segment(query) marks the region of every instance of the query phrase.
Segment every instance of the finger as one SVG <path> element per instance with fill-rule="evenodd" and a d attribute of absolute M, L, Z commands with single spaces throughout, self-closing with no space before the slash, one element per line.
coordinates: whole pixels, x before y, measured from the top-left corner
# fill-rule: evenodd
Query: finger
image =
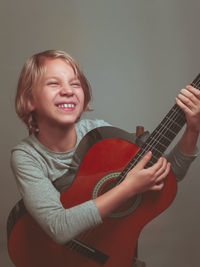
<path fill-rule="evenodd" d="M 164 186 L 164 182 L 161 182 L 161 183 L 153 185 L 149 190 L 154 191 L 158 191 L 162 190 Z"/>
<path fill-rule="evenodd" d="M 150 170 L 151 170 L 155 177 L 156 174 L 160 169 L 163 165 L 163 161 L 166 160 L 162 157 L 160 157 L 156 163 L 152 166 L 147 169 Z"/>
<path fill-rule="evenodd" d="M 145 155 L 139 162 L 135 167 L 134 169 L 136 169 L 140 170 L 144 168 L 151 158 L 152 156 L 152 152 L 150 151 L 145 154 Z"/>
<path fill-rule="evenodd" d="M 199 95 L 200 95 L 200 91 L 192 87 L 192 89 L 188 90 L 190 89 L 185 88 L 181 90 L 177 97 L 178 98 L 184 103 L 187 105 L 191 104 L 190 105 L 194 103 L 195 105 L 198 104 L 200 99 L 198 97 L 196 93 L 196 90 Z"/>
<path fill-rule="evenodd" d="M 192 108 L 188 106 L 183 102 L 179 99 L 177 98 L 175 98 L 176 103 L 185 114 L 192 115 L 193 114 L 192 109 Z"/>
<path fill-rule="evenodd" d="M 167 165 L 167 160 L 164 158 L 162 158 L 162 164 L 158 170 L 156 171 L 155 176 L 158 177 L 164 173 L 166 169 Z"/>
<path fill-rule="evenodd" d="M 171 164 L 168 162 L 165 169 L 162 173 L 163 174 L 161 174 L 157 177 L 155 181 L 156 183 L 157 184 L 158 184 L 164 180 L 165 180 L 165 179 L 169 173 L 170 171 Z"/>
<path fill-rule="evenodd" d="M 186 86 L 186 89 L 193 94 L 199 99 L 200 99 L 200 90 L 190 85 Z"/>

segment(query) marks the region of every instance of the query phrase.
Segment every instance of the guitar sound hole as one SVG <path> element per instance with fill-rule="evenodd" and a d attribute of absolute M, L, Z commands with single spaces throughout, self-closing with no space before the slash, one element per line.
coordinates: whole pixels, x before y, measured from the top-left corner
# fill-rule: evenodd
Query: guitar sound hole
<path fill-rule="evenodd" d="M 109 173 L 99 179 L 95 186 L 94 186 L 91 197 L 94 199 L 103 194 L 107 192 L 113 188 L 118 185 L 120 172 L 111 172 L 113 173 Z M 111 218 L 121 218 L 129 215 L 135 211 L 140 204 L 142 199 L 142 195 L 140 194 L 139 194 L 125 202 L 112 213 L 108 216 Z"/>
<path fill-rule="evenodd" d="M 132 207 L 135 205 L 138 196 L 136 196 L 126 201 L 121 205 L 112 213 L 111 213 L 109 217 L 123 217 L 129 215 L 133 211 Z M 118 179 L 116 178 L 117 179 L 112 179 L 105 184 L 104 183 L 102 190 L 101 188 L 100 195 L 101 195 L 105 193 L 115 187 L 118 183 Z"/>
<path fill-rule="evenodd" d="M 105 184 L 101 191 L 101 194 L 103 194 L 110 190 L 116 186 L 117 186 L 118 181 L 117 180 L 117 179 L 113 180 L 112 180 Z"/>

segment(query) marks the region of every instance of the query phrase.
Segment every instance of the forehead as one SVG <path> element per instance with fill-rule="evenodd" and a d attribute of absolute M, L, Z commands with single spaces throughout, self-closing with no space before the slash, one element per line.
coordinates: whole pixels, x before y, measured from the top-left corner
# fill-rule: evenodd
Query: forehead
<path fill-rule="evenodd" d="M 59 58 L 53 59 L 49 58 L 45 58 L 43 62 L 44 71 L 43 73 L 43 77 L 46 76 L 53 76 L 55 75 L 64 76 L 62 75 L 66 76 L 70 75 L 75 76 L 75 73 L 73 68 L 65 59 Z"/>

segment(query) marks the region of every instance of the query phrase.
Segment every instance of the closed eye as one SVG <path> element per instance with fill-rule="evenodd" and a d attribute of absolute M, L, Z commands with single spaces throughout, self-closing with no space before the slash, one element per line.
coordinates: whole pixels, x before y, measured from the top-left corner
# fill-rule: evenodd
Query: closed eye
<path fill-rule="evenodd" d="M 72 83 L 72 86 L 79 87 L 82 85 L 78 82 L 76 83 Z"/>
<path fill-rule="evenodd" d="M 77 87 L 81 87 L 81 83 L 80 83 L 79 79 L 73 79 L 71 82 L 71 86 Z"/>
<path fill-rule="evenodd" d="M 52 82 L 48 82 L 47 85 L 58 85 L 58 82 L 54 81 L 50 81 Z"/>

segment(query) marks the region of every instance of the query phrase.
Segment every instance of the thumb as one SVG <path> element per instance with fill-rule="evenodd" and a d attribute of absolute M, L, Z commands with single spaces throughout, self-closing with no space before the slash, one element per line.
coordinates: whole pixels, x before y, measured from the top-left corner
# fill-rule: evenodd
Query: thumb
<path fill-rule="evenodd" d="M 137 170 L 140 170 L 144 168 L 151 158 L 152 156 L 152 152 L 150 151 L 148 152 L 147 152 L 143 158 L 139 161 L 135 167 Z"/>

